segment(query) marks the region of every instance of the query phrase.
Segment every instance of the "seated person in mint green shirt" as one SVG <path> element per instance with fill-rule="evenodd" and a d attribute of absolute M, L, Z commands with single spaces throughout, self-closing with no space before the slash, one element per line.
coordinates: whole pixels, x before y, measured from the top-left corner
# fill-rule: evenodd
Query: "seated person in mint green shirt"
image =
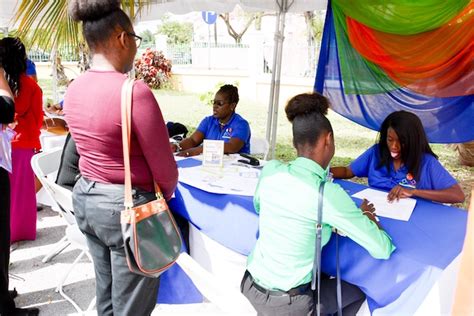
<path fill-rule="evenodd" d="M 288 119 L 293 125 L 293 143 L 297 151 L 298 158 L 286 164 L 276 161 L 272 161 L 266 164 L 262 171 L 254 198 L 254 205 L 259 217 L 259 235 L 255 247 L 247 259 L 247 270 L 241 284 L 242 293 L 246 296 L 260 315 L 313 315 L 315 303 L 310 284 L 315 253 L 315 246 L 317 219 L 318 191 L 321 183 L 326 180 L 329 164 L 335 152 L 333 131 L 330 123 L 326 116 L 329 104 L 325 97 L 317 93 L 297 95 L 291 99 L 285 109 Z M 368 251 L 374 258 L 388 259 L 395 248 L 388 234 L 381 228 L 374 215 L 374 207 L 365 200 L 359 209 L 345 190 L 337 184 L 327 181 L 324 190 L 322 242 L 323 247 L 329 241 L 333 228 L 343 231 L 346 235 Z M 365 298 L 363 292 L 355 286 L 342 281 L 342 306 L 344 315 L 355 315 Z M 327 277 L 321 278 L 322 314 L 332 314 L 337 312 L 335 280 Z"/>
<path fill-rule="evenodd" d="M 228 154 L 237 153 L 250 153 L 250 142 L 251 132 L 248 122 L 234 111 L 239 101 L 238 88 L 232 85 L 222 85 L 216 94 L 213 101 L 213 115 L 207 117 L 202 120 L 197 129 L 191 136 L 172 146 L 173 151 L 179 151 L 178 155 L 187 157 L 201 154 L 203 149 L 201 145 L 204 139 L 215 140 L 224 140 L 224 153 Z"/>
<path fill-rule="evenodd" d="M 370 148 L 355 160 L 347 167 L 337 167 L 331 168 L 334 178 L 368 177 L 369 186 L 389 191 L 388 200 L 391 201 L 409 197 L 419 197 L 442 203 L 463 203 L 464 195 L 458 183 L 440 163 L 430 147 L 424 129 L 420 120 L 415 114 L 405 111 L 398 111 L 390 114 L 383 122 L 380 129 L 378 143 Z"/>

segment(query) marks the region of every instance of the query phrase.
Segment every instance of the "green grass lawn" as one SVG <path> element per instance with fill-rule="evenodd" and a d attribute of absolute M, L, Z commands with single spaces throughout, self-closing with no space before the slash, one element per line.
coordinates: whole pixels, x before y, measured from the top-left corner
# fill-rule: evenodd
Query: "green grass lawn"
<path fill-rule="evenodd" d="M 335 133 L 336 151 L 332 164 L 334 166 L 348 164 L 362 153 L 376 141 L 377 133 L 350 121 L 330 110 L 329 117 Z M 165 121 L 171 121 L 183 123 L 190 128 L 195 128 L 204 116 L 212 115 L 212 108 L 208 105 L 203 105 L 199 99 L 200 95 L 169 90 L 156 90 L 154 93 L 162 110 Z M 466 195 L 470 197 L 470 192 L 474 179 L 474 167 L 461 166 L 458 162 L 457 153 L 447 145 L 433 144 L 432 147 L 442 163 L 460 183 Z M 267 104 L 262 104 L 243 99 L 239 102 L 236 111 L 249 121 L 253 136 L 265 137 L 267 113 Z M 278 118 L 277 137 L 276 158 L 285 161 L 292 160 L 297 156 L 292 144 L 291 133 L 291 126 L 284 114 L 284 105 L 280 105 Z M 46 95 L 51 95 L 51 80 L 39 80 Z M 467 198 L 465 203 L 461 206 L 467 208 Z"/>
<path fill-rule="evenodd" d="M 340 165 L 347 165 L 356 158 L 374 143 L 378 133 L 359 125 L 330 110 L 329 118 L 335 132 L 336 152 L 331 164 L 335 166 Z M 173 121 L 182 123 L 192 128 L 196 127 L 204 116 L 212 115 L 212 108 L 208 105 L 203 105 L 199 99 L 199 95 L 195 94 L 165 90 L 158 90 L 154 92 L 166 121 Z M 457 153 L 447 145 L 437 144 L 432 144 L 433 149 L 442 163 L 460 183 L 466 195 L 470 197 L 470 192 L 474 179 L 474 168 L 459 165 Z M 236 111 L 249 121 L 253 136 L 265 137 L 268 106 L 244 99 L 239 102 Z M 284 105 L 280 105 L 278 118 L 277 137 L 276 158 L 285 161 L 292 160 L 297 156 L 292 144 L 292 136 L 291 125 L 285 117 Z M 459 206 L 467 208 L 467 198 L 465 203 Z M 365 179 L 357 180 L 364 183 Z"/>

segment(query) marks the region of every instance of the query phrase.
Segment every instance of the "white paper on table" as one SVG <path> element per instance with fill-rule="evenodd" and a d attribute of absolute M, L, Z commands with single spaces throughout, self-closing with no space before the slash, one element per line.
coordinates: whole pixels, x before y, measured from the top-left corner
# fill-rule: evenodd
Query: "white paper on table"
<path fill-rule="evenodd" d="M 233 166 L 222 168 L 195 166 L 197 167 L 179 168 L 179 181 L 208 192 L 220 194 L 231 194 L 238 195 L 253 196 L 258 182 L 260 171 L 254 168 Z"/>
<path fill-rule="evenodd" d="M 404 198 L 397 201 L 396 200 L 390 203 L 388 202 L 387 198 L 388 192 L 380 191 L 368 188 L 357 193 L 352 195 L 353 197 L 361 199 L 366 199 L 371 202 L 374 206 L 376 210 L 376 215 L 379 216 L 390 218 L 398 220 L 408 221 L 416 205 L 416 200 L 411 198 Z"/>
<path fill-rule="evenodd" d="M 205 139 L 203 142 L 203 166 L 219 167 L 223 167 L 224 147 L 224 141 L 220 140 L 209 140 Z"/>

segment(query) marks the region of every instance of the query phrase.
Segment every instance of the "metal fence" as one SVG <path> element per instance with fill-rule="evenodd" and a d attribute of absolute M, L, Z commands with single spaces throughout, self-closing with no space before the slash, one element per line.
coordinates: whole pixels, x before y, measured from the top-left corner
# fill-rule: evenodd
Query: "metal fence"
<path fill-rule="evenodd" d="M 173 65 L 188 65 L 192 64 L 192 52 L 191 54 L 192 49 L 190 44 L 176 44 L 174 45 L 167 45 L 165 54 L 171 61 Z M 136 56 L 139 57 L 144 53 L 147 48 L 155 49 L 155 44 L 151 43 L 146 43 L 148 44 L 141 45 Z"/>
<path fill-rule="evenodd" d="M 283 61 L 282 75 L 313 77 L 315 74 L 315 70 L 319 54 L 319 45 L 314 46 L 294 45 L 284 45 L 283 54 Z M 190 44 L 182 44 L 166 45 L 165 54 L 171 61 L 173 65 L 193 65 L 193 53 L 193 49 L 198 49 L 207 48 L 214 49 L 218 48 L 227 49 L 249 49 L 249 44 L 195 42 Z M 273 61 L 273 44 L 264 44 L 261 57 L 256 58 L 263 58 L 263 66 L 262 73 L 272 73 Z M 75 62 L 79 61 L 79 51 L 77 47 L 67 46 L 58 48 L 58 52 L 62 62 Z M 51 62 L 51 52 L 39 49 L 31 49 L 28 53 L 29 58 L 35 62 Z M 140 57 L 143 52 L 148 48 L 155 49 L 155 43 L 143 43 L 138 50 L 137 57 Z M 200 63 L 202 58 L 197 58 L 197 54 L 194 63 Z M 242 60 L 243 64 L 246 61 Z"/>
<path fill-rule="evenodd" d="M 315 77 L 316 67 L 319 57 L 320 46 L 318 42 L 318 45 L 309 46 L 305 45 L 283 45 L 283 54 L 282 75 L 302 77 Z M 263 66 L 262 73 L 273 73 L 273 45 L 264 45 L 263 50 Z"/>
<path fill-rule="evenodd" d="M 78 48 L 70 46 L 65 46 L 58 48 L 57 52 L 60 57 L 62 62 L 75 62 L 79 61 L 79 52 Z M 52 51 L 45 51 L 38 48 L 33 48 L 28 51 L 28 58 L 35 62 L 50 62 L 52 57 Z"/>

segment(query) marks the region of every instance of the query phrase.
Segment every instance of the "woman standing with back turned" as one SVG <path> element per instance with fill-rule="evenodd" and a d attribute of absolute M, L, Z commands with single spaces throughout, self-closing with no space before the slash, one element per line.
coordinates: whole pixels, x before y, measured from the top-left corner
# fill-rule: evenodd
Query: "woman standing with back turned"
<path fill-rule="evenodd" d="M 78 226 L 86 236 L 90 252 L 93 258 L 96 278 L 97 311 L 99 315 L 150 315 L 156 304 L 159 279 L 144 277 L 130 272 L 126 260 L 120 222 L 120 213 L 124 208 L 124 162 L 121 132 L 121 88 L 126 78 L 124 74 L 131 70 L 140 39 L 135 33 L 130 19 L 120 8 L 120 0 L 70 0 L 69 13 L 74 20 L 82 21 L 83 33 L 92 54 L 92 67 L 69 86 L 64 108 L 65 116 L 80 157 L 79 166 L 82 177 L 73 188 L 73 205 Z M 134 204 L 138 205 L 155 199 L 153 184 L 154 180 L 159 185 L 166 199 L 170 198 L 176 187 L 178 174 L 176 164 L 169 145 L 168 135 L 160 109 L 151 91 L 142 81 L 135 83 L 132 97 L 131 132 L 131 168 Z"/>
<path fill-rule="evenodd" d="M 10 87 L 14 95 L 15 109 L 14 125 L 16 134 L 12 142 L 12 158 L 13 170 L 10 175 L 11 193 L 11 242 L 36 239 L 36 222 L 37 216 L 35 182 L 35 177 L 31 165 L 31 159 L 35 152 L 41 148 L 39 136 L 43 120 L 42 99 L 42 90 L 35 81 L 26 75 L 26 63 L 27 57 L 25 47 L 19 38 L 6 37 L 0 40 L 0 45 L 4 51 L 3 64 Z"/>

